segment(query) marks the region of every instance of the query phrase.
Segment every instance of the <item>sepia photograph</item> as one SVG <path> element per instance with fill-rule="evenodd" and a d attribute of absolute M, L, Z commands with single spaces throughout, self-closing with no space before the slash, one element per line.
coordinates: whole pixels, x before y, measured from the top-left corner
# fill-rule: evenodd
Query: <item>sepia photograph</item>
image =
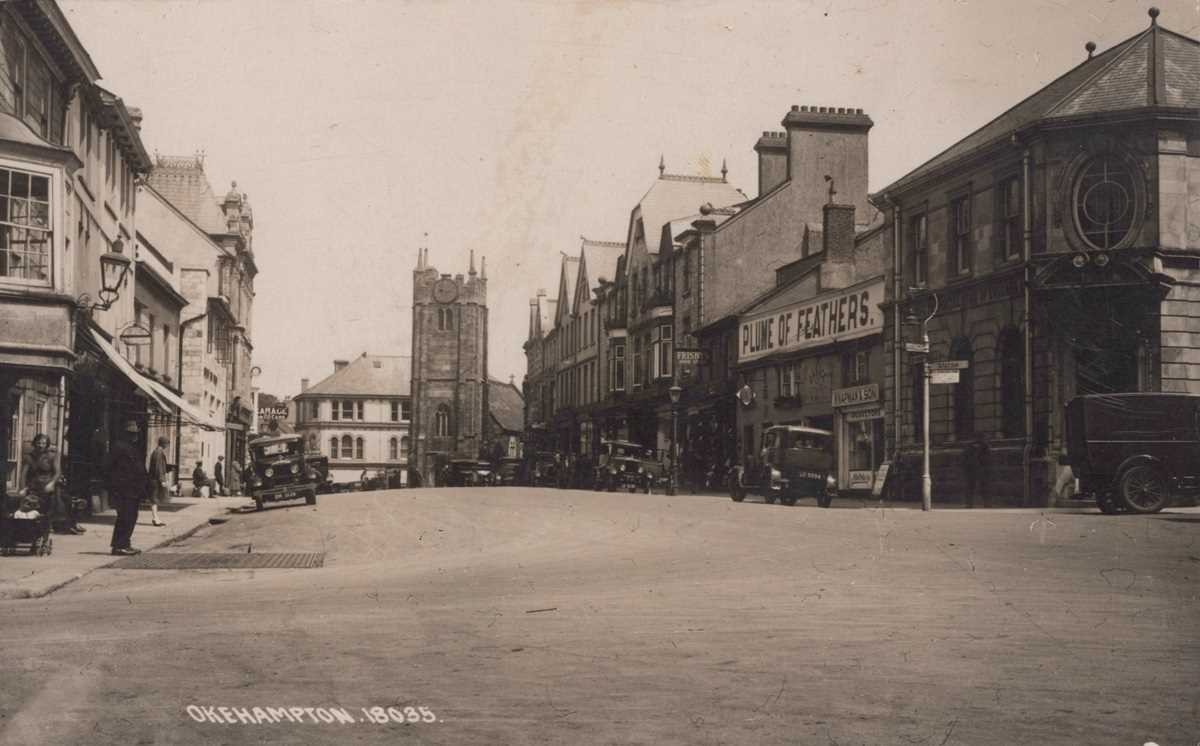
<path fill-rule="evenodd" d="M 1194 0 L 317 0 L 0 0 L 0 744 L 688 744 L 1197 746 L 1200 736 L 1200 7 Z"/>

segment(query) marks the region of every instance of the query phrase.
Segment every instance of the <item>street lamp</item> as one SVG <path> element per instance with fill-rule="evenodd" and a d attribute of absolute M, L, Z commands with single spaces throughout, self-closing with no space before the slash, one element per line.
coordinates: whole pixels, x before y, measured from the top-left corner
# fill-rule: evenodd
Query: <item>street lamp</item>
<path fill-rule="evenodd" d="M 678 418 L 678 406 L 681 396 L 682 388 L 675 382 L 668 390 L 672 407 L 672 440 L 671 469 L 667 494 L 672 496 L 676 494 L 676 486 L 678 474 L 677 422 Z"/>
<path fill-rule="evenodd" d="M 98 293 L 100 303 L 93 303 L 86 293 L 77 298 L 77 304 L 81 310 L 88 312 L 98 310 L 107 311 L 119 297 L 119 291 L 132 264 L 131 259 L 123 254 L 123 242 L 118 238 L 112 244 L 111 249 L 100 257 L 101 275 L 101 288 Z"/>
<path fill-rule="evenodd" d="M 922 389 L 922 427 L 923 449 L 922 484 L 922 510 L 929 511 L 932 507 L 932 486 L 930 456 L 930 404 L 929 400 L 930 384 L 930 369 L 928 365 L 929 339 L 927 326 L 929 322 L 937 313 L 939 306 L 939 300 L 936 293 L 920 288 L 910 288 L 910 294 L 923 293 L 927 292 L 933 296 L 933 306 L 931 312 L 923 319 L 918 319 L 911 307 L 905 321 L 905 325 L 914 326 L 919 323 L 921 330 L 921 345 L 927 362 L 922 367 L 923 384 Z"/>

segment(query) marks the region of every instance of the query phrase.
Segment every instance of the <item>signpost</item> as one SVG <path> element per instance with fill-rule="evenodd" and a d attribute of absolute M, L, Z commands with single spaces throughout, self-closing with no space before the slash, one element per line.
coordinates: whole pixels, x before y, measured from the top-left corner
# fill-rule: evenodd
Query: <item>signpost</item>
<path fill-rule="evenodd" d="M 959 383 L 959 370 L 953 370 L 948 371 L 944 370 L 931 370 L 929 373 L 929 382 L 932 384 L 955 384 Z"/>
<path fill-rule="evenodd" d="M 904 349 L 906 353 L 928 354 L 930 348 L 928 342 L 906 342 L 904 345 Z"/>
<path fill-rule="evenodd" d="M 955 371 L 967 369 L 970 365 L 969 361 L 957 360 L 951 360 L 947 361 L 931 361 L 926 363 L 927 369 L 931 371 Z"/>

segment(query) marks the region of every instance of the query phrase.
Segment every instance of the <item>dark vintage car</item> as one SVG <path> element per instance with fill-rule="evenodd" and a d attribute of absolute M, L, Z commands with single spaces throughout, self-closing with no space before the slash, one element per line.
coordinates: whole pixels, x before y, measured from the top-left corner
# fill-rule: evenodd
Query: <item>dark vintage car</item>
<path fill-rule="evenodd" d="M 250 480 L 247 487 L 259 511 L 269 502 L 303 498 L 310 506 L 316 503 L 319 476 L 316 457 L 306 457 L 303 439 L 301 435 L 283 435 L 272 437 L 261 437 L 250 442 L 249 447 L 251 466 Z"/>
<path fill-rule="evenodd" d="M 501 458 L 496 468 L 496 482 L 501 485 L 514 486 L 520 484 L 522 476 L 523 467 L 523 463 L 521 459 L 513 458 Z"/>
<path fill-rule="evenodd" d="M 496 484 L 496 475 L 492 465 L 489 461 L 474 459 L 456 459 L 449 461 L 443 468 L 441 486 L 492 486 Z"/>
<path fill-rule="evenodd" d="M 1174 494 L 1193 493 L 1200 489 L 1200 396 L 1186 394 L 1127 393 L 1076 397 L 1066 405 L 1066 452 L 1059 461 L 1069 465 L 1080 484 L 1081 493 L 1092 496 L 1103 513 L 1155 513 L 1168 506 Z"/>
<path fill-rule="evenodd" d="M 655 459 L 653 450 L 636 443 L 620 440 L 605 440 L 601 442 L 594 483 L 596 490 L 607 491 L 615 491 L 616 489 L 641 490 L 649 493 L 654 485 L 661 477 L 663 471 Z"/>
<path fill-rule="evenodd" d="M 528 483 L 532 486 L 558 486 L 562 468 L 561 461 L 554 452 L 536 452 L 529 461 L 527 468 L 528 472 Z"/>
<path fill-rule="evenodd" d="M 770 426 L 764 433 L 760 457 L 749 468 L 737 467 L 730 481 L 731 498 L 740 503 L 748 493 L 761 494 L 769 505 L 778 500 L 785 505 L 795 505 L 799 497 L 816 497 L 819 507 L 829 507 L 837 489 L 836 479 L 832 475 L 834 463 L 832 448 L 832 435 L 829 431 L 797 425 Z"/>

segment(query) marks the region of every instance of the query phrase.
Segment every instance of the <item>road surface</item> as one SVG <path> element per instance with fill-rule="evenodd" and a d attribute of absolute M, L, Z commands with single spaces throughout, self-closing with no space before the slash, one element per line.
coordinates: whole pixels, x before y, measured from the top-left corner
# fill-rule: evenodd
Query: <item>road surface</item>
<path fill-rule="evenodd" d="M 252 570 L 99 570 L 45 599 L 0 602 L 5 641 L 0 679 L 0 742 L 7 744 L 311 743 L 976 744 L 1194 744 L 1200 741 L 1200 512 L 1184 510 L 1147 517 L 1007 511 L 880 509 L 844 502 L 830 510 L 733 502 L 724 498 L 502 488 L 410 490 L 323 496 L 316 508 L 300 505 L 235 516 L 164 552 L 325 552 L 324 568 Z"/>

